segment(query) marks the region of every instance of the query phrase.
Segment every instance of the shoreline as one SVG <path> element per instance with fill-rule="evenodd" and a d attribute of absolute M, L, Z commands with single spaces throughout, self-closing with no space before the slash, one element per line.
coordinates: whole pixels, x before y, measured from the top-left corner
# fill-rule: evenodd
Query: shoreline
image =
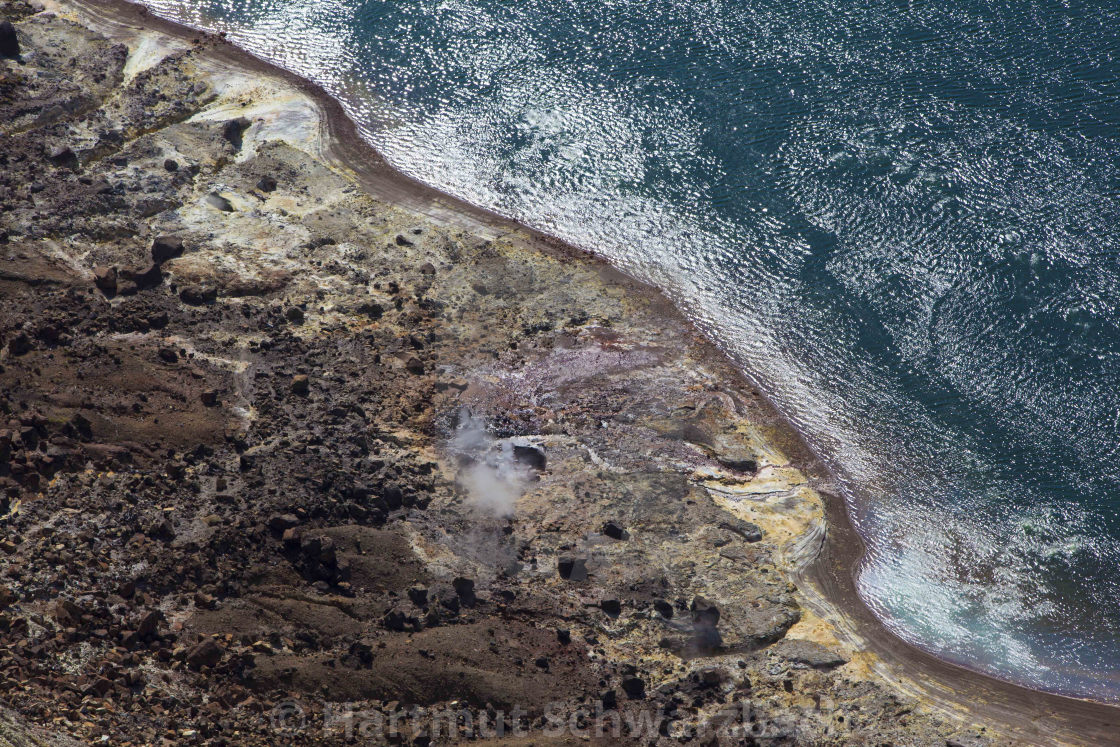
<path fill-rule="evenodd" d="M 800 436 L 767 399 L 763 407 L 770 422 L 781 431 L 780 447 L 806 476 L 825 506 L 826 535 L 816 559 L 800 569 L 796 576 L 820 592 L 801 589 L 809 605 L 856 648 L 872 652 L 879 660 L 876 672 L 904 692 L 967 723 L 988 723 L 998 733 L 1039 744 L 1068 738 L 1098 744 L 1114 737 L 1120 718 L 1120 710 L 1114 706 L 1031 690 L 944 662 L 900 640 L 876 619 L 856 593 L 852 572 L 865 549 L 849 520 L 844 499 L 829 489 L 834 479 Z M 437 222 L 492 237 L 501 236 L 528 249 L 561 258 L 575 257 L 630 293 L 643 298 L 658 312 L 700 334 L 662 291 L 634 279 L 593 254 L 442 193 L 395 171 L 359 134 L 339 103 L 314 83 L 257 58 L 223 40 L 206 50 L 216 62 L 278 79 L 302 92 L 320 108 L 327 130 L 324 157 L 336 167 L 353 175 L 367 192 L 377 198 L 428 216 Z M 125 0 L 67 0 L 105 23 L 138 26 L 186 40 L 204 34 L 161 18 Z M 705 338 L 703 344 L 718 369 L 730 368 L 750 384 L 750 379 L 713 343 Z"/>

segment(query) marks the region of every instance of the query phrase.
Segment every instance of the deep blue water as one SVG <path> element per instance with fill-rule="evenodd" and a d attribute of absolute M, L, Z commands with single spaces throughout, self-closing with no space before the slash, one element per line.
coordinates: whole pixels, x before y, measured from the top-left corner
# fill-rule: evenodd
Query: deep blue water
<path fill-rule="evenodd" d="M 369 138 L 401 169 L 431 184 L 571 240 L 664 287 L 693 318 L 740 362 L 840 475 L 855 522 L 871 548 L 858 580 L 865 600 L 899 635 L 950 660 L 1037 687 L 1107 699 L 1120 697 L 1120 86 L 1120 3 L 1048 2 L 785 0 L 146 0 L 160 14 L 227 33 L 237 44 L 318 81 L 343 101 Z"/>

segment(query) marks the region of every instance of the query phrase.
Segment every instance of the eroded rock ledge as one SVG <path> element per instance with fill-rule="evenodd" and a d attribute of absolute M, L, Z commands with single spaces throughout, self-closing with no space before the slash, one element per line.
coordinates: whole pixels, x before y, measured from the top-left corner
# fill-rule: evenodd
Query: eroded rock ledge
<path fill-rule="evenodd" d="M 13 23 L 20 57 L 0 60 L 0 577 L 0 697 L 30 732 L 13 727 L 13 738 L 108 740 L 110 744 L 345 742 L 344 728 L 323 724 L 324 709 L 466 708 L 495 720 L 519 706 L 529 742 L 571 742 L 596 716 L 646 709 L 656 716 L 640 741 L 676 742 L 705 724 L 704 743 L 981 744 L 988 740 L 935 717 L 873 675 L 867 655 L 839 644 L 827 623 L 805 612 L 788 571 L 824 528 L 820 499 L 778 446 L 780 428 L 744 381 L 685 325 L 595 263 L 535 250 L 513 237 L 486 237 L 387 203 L 325 159 L 320 109 L 280 79 L 222 65 L 209 54 L 214 42 L 102 25 L 66 5 L 4 1 L 0 15 Z M 560 736 L 544 732 L 548 715 L 580 712 Z M 447 738 L 405 730 L 404 742 Z M 297 702 L 299 719 L 277 718 Z"/>

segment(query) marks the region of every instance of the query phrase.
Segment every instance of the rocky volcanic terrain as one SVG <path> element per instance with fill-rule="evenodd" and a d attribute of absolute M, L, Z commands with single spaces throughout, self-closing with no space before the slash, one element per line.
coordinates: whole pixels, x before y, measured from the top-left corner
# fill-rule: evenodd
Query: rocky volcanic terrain
<path fill-rule="evenodd" d="M 927 712 L 873 674 L 867 655 L 846 648 L 802 604 L 789 570 L 821 541 L 822 502 L 787 455 L 788 432 L 740 376 L 654 295 L 590 259 L 535 248 L 522 236 L 471 231 L 380 200 L 326 153 L 321 110 L 280 78 L 224 65 L 211 53 L 220 42 L 117 29 L 118 39 L 66 6 L 4 1 L 0 7 L 0 272 L 0 698 L 7 709 L 2 735 L 11 743 L 206 744 L 493 741 L 540 744 L 616 740 L 752 744 L 988 744 L 982 734 Z M 469 714 L 452 737 L 431 713 L 449 709 Z"/>

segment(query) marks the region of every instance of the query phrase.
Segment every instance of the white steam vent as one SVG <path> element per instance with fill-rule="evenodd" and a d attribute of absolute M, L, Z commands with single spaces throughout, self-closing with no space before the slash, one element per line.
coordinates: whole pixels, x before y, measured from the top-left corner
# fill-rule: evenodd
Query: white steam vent
<path fill-rule="evenodd" d="M 458 457 L 463 467 L 458 477 L 459 484 L 465 488 L 472 504 L 487 513 L 506 518 L 514 516 L 516 500 L 523 494 L 534 477 L 534 472 L 545 470 L 546 459 L 543 451 L 536 446 L 518 443 L 511 439 L 498 439 L 486 430 L 485 421 L 464 407 L 460 412 L 457 426 L 449 444 L 449 450 Z"/>

